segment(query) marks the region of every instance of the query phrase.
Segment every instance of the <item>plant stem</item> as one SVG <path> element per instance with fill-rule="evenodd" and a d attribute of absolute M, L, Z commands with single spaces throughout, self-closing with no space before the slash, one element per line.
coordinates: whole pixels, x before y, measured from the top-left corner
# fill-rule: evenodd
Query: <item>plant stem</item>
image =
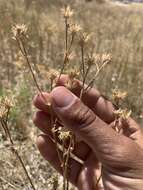
<path fill-rule="evenodd" d="M 86 92 L 91 86 L 92 84 L 92 87 L 94 83 L 96 78 L 100 72 L 105 66 L 107 63 L 108 62 L 104 62 L 98 70 L 96 71 L 95 76 L 89 83 L 85 90 Z"/>
<path fill-rule="evenodd" d="M 36 77 L 34 73 L 31 65 L 29 60 L 27 52 L 25 46 L 24 41 L 20 38 L 16 38 L 17 43 L 20 50 L 25 59 L 29 69 L 31 73 L 36 86 L 41 95 L 44 100 L 45 100 L 45 98 L 42 93 L 42 91 L 37 81 Z"/>
<path fill-rule="evenodd" d="M 60 152 L 58 146 L 58 144 L 55 132 L 53 132 L 53 137 L 56 148 L 56 153 L 57 151 L 58 157 L 61 165 L 62 167 L 63 163 Z"/>
<path fill-rule="evenodd" d="M 68 18 L 66 16 L 65 21 L 65 49 L 67 53 L 68 47 L 68 26 L 69 28 L 68 23 Z"/>
<path fill-rule="evenodd" d="M 58 79 L 58 82 L 64 70 L 65 66 L 67 62 L 68 54 L 69 53 L 68 50 L 68 26 L 69 28 L 68 23 L 68 18 L 65 18 L 65 55 L 63 64 L 61 69 L 60 72 Z"/>
<path fill-rule="evenodd" d="M 12 150 L 15 154 L 20 162 L 27 177 L 33 189 L 34 190 L 36 190 L 34 185 L 28 173 L 23 161 L 21 157 L 17 151 L 13 146 L 12 149 Z"/>
<path fill-rule="evenodd" d="M 91 67 L 91 65 L 89 65 L 87 69 L 83 79 L 82 88 L 80 94 L 80 98 L 82 101 L 82 97 L 84 93 L 85 88 L 84 90 L 86 80 Z"/>
<path fill-rule="evenodd" d="M 65 162 L 64 176 L 65 179 L 67 179 L 66 190 L 70 189 L 69 188 L 69 184 L 68 175 L 68 170 L 70 155 L 70 153 L 72 145 L 72 135 L 70 138 L 69 148 L 68 146 L 67 154 Z"/>
<path fill-rule="evenodd" d="M 25 173 L 30 183 L 32 188 L 34 189 L 32 190 L 36 190 L 36 188 L 35 188 L 33 183 L 29 175 L 22 159 L 18 152 L 14 147 L 14 143 L 11 136 L 10 131 L 8 127 L 7 121 L 6 120 L 2 120 L 1 122 L 2 126 L 6 132 L 6 133 L 8 136 L 10 142 L 12 146 L 11 147 L 12 152 L 14 152 L 17 158 L 20 162 Z"/>
<path fill-rule="evenodd" d="M 84 55 L 84 45 L 81 45 L 81 59 L 82 71 L 83 79 L 84 81 L 85 72 L 85 68 Z"/>

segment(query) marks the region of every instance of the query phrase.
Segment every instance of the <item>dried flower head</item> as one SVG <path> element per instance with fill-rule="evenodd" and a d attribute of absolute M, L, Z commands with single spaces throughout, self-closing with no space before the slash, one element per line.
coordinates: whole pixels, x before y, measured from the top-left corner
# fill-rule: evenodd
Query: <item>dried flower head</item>
<path fill-rule="evenodd" d="M 78 77 L 80 73 L 78 69 L 77 68 L 73 69 L 75 68 L 68 70 L 68 73 L 67 73 L 69 77 L 69 79 L 66 84 L 66 86 L 68 89 L 72 89 L 76 87 L 77 87 L 77 81 L 75 80 L 74 79 Z"/>
<path fill-rule="evenodd" d="M 131 110 L 123 109 L 120 108 L 120 109 L 114 111 L 115 116 L 119 118 L 124 119 L 124 120 L 129 118 L 131 115 L 132 111 Z"/>
<path fill-rule="evenodd" d="M 81 33 L 79 41 L 79 45 L 82 46 L 90 40 L 91 36 L 91 34 L 88 34 L 84 32 L 82 33 Z"/>
<path fill-rule="evenodd" d="M 74 11 L 69 7 L 71 6 L 66 6 L 66 7 L 61 9 L 62 13 L 65 19 L 66 17 L 66 19 L 72 17 L 74 13 Z"/>
<path fill-rule="evenodd" d="M 54 80 L 59 76 L 59 72 L 58 71 L 54 69 L 50 69 L 48 73 L 48 77 L 51 78 L 49 79 L 53 81 Z"/>
<path fill-rule="evenodd" d="M 88 54 L 87 57 L 87 65 L 90 66 L 94 65 L 96 61 L 97 57 L 96 54 Z"/>
<path fill-rule="evenodd" d="M 15 39 L 19 37 L 26 36 L 27 28 L 28 27 L 24 24 L 16 24 L 16 25 L 12 27 L 13 38 Z"/>
<path fill-rule="evenodd" d="M 0 101 L 0 105 L 3 105 L 8 109 L 12 108 L 14 106 L 14 102 L 12 97 L 11 99 L 6 96 L 6 97 L 1 99 Z"/>
<path fill-rule="evenodd" d="M 0 105 L 0 120 L 1 120 L 6 117 L 7 113 L 7 110 L 5 106 L 4 105 Z"/>
<path fill-rule="evenodd" d="M 78 69 L 77 68 L 73 68 L 69 70 L 68 69 L 68 74 L 69 78 L 73 80 L 74 78 L 78 77 L 80 73 Z"/>
<path fill-rule="evenodd" d="M 14 106 L 14 102 L 13 99 L 9 99 L 8 97 L 4 97 L 3 99 L 3 96 L 0 100 L 0 119 L 4 118 L 6 116 L 10 109 L 11 108 Z"/>
<path fill-rule="evenodd" d="M 80 25 L 76 24 L 71 24 L 69 27 L 69 31 L 70 31 L 72 35 L 74 35 L 80 31 L 82 30 L 80 29 L 82 29 Z"/>
<path fill-rule="evenodd" d="M 101 58 L 101 62 L 104 63 L 109 63 L 110 62 L 112 57 L 111 58 L 111 54 L 103 53 L 105 54 L 102 54 Z"/>
<path fill-rule="evenodd" d="M 68 140 L 71 136 L 71 132 L 69 131 L 59 131 L 59 135 L 58 136 L 61 141 L 66 140 Z"/>
<path fill-rule="evenodd" d="M 115 88 L 112 92 L 113 99 L 116 101 L 117 100 L 124 100 L 126 98 L 127 94 L 127 92 L 121 92 L 120 90 L 116 89 Z"/>

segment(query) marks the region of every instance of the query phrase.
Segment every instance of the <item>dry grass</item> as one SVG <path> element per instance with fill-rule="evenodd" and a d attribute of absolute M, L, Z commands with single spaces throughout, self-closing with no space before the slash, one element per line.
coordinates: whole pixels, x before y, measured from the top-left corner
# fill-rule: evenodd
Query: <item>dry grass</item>
<path fill-rule="evenodd" d="M 0 95 L 13 94 L 17 100 L 16 105 L 11 114 L 11 119 L 10 123 L 12 135 L 25 162 L 27 168 L 30 172 L 34 183 L 38 189 L 52 189 L 51 171 L 54 171 L 40 156 L 35 146 L 35 141 L 36 135 L 40 132 L 32 125 L 32 114 L 35 110 L 31 104 L 31 100 L 36 90 L 27 69 L 24 65 L 24 61 L 18 51 L 16 43 L 11 38 L 11 26 L 16 23 L 25 23 L 29 27 L 27 43 L 29 58 L 38 74 L 39 80 L 42 81 L 42 88 L 46 89 L 49 85 L 46 80 L 47 74 L 40 72 L 43 65 L 47 70 L 52 67 L 55 68 L 61 68 L 61 63 L 63 62 L 63 58 L 61 50 L 64 49 L 63 39 L 64 37 L 64 31 L 63 18 L 59 17 L 60 13 L 60 9 L 63 4 L 63 1 L 48 1 L 49 5 L 45 5 L 44 1 L 37 1 L 31 4 L 24 4 L 23 1 L 13 0 L 6 1 L 0 0 L 0 71 Z M 92 40 L 87 48 L 88 50 L 92 47 L 96 53 L 103 53 L 107 52 L 112 54 L 112 62 L 102 73 L 96 80 L 96 84 L 102 92 L 110 97 L 113 88 L 117 87 L 128 92 L 127 104 L 133 112 L 135 117 L 141 122 L 142 113 L 143 91 L 143 72 L 142 68 L 143 58 L 142 54 L 143 48 L 143 38 L 142 34 L 143 30 L 142 23 L 143 18 L 142 11 L 142 6 L 135 5 L 125 6 L 118 6 L 106 4 L 98 5 L 94 2 L 88 3 L 73 0 L 71 4 L 75 9 L 77 13 L 73 18 L 83 26 L 87 32 L 92 33 Z M 4 137 L 0 132 L 0 189 L 21 189 L 25 190 L 28 186 L 28 182 L 23 172 L 14 155 L 12 155 L 9 149 L 9 144 L 5 141 Z M 77 55 L 74 60 L 74 65 L 80 61 L 80 56 Z M 93 78 L 93 69 L 88 79 Z"/>

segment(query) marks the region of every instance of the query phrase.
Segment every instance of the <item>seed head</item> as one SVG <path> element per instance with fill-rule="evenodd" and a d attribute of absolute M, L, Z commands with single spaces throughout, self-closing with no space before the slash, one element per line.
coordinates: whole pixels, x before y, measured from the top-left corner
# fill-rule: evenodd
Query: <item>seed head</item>
<path fill-rule="evenodd" d="M 6 107 L 8 109 L 13 107 L 14 106 L 14 102 L 12 97 L 11 99 L 7 97 L 3 98 L 0 100 L 0 105 L 2 105 Z"/>
<path fill-rule="evenodd" d="M 6 116 L 10 109 L 11 108 L 15 105 L 14 104 L 13 100 L 8 98 L 9 97 L 4 97 L 6 98 L 1 98 L 0 101 L 0 119 L 2 119 Z"/>
<path fill-rule="evenodd" d="M 118 100 L 124 100 L 126 98 L 127 94 L 128 93 L 124 91 L 124 92 L 119 91 L 121 90 L 115 89 L 114 89 L 112 93 L 113 98 L 115 101 Z"/>
<path fill-rule="evenodd" d="M 1 119 L 2 121 L 3 117 L 4 119 L 7 114 L 7 110 L 4 105 L 0 105 L 0 121 Z"/>
<path fill-rule="evenodd" d="M 79 45 L 82 46 L 87 43 L 90 39 L 91 38 L 91 34 L 88 34 L 84 32 L 82 33 L 81 33 L 79 41 Z"/>
<path fill-rule="evenodd" d="M 27 28 L 28 27 L 24 24 L 16 24 L 16 25 L 12 27 L 13 38 L 15 39 L 19 37 L 26 36 Z"/>
<path fill-rule="evenodd" d="M 48 77 L 53 81 L 54 80 L 59 76 L 59 72 L 58 71 L 54 69 L 50 69 L 48 73 Z"/>
<path fill-rule="evenodd" d="M 73 16 L 74 12 L 70 7 L 71 6 L 66 6 L 66 7 L 61 9 L 62 13 L 65 19 L 66 18 L 67 19 Z"/>
<path fill-rule="evenodd" d="M 77 77 L 78 77 L 80 73 L 77 69 L 77 68 L 73 69 L 72 69 L 68 71 L 68 75 L 71 80 L 72 80 Z"/>
<path fill-rule="evenodd" d="M 60 131 L 59 134 L 59 136 L 58 136 L 60 140 L 64 141 L 62 140 L 68 140 L 71 136 L 71 132 L 69 131 Z"/>
<path fill-rule="evenodd" d="M 117 117 L 125 120 L 129 118 L 131 115 L 132 111 L 131 110 L 123 109 L 120 108 L 120 109 L 114 111 L 115 116 L 117 116 Z"/>
<path fill-rule="evenodd" d="M 68 70 L 68 73 L 67 73 L 69 77 L 69 80 L 67 81 L 66 86 L 68 89 L 72 89 L 77 87 L 77 81 L 75 80 L 74 79 L 78 77 L 80 73 L 78 69 L 77 68 L 73 69 L 75 68 Z"/>
<path fill-rule="evenodd" d="M 70 31 L 72 35 L 74 35 L 80 31 L 82 30 L 80 29 L 82 29 L 80 25 L 76 24 L 71 24 L 69 27 L 69 31 Z"/>
<path fill-rule="evenodd" d="M 87 57 L 87 65 L 90 66 L 94 65 L 96 61 L 97 57 L 96 54 L 88 54 Z"/>
<path fill-rule="evenodd" d="M 111 56 L 110 54 L 105 53 L 103 54 L 102 54 L 101 58 L 101 62 L 104 63 L 109 63 L 110 62 L 112 57 Z"/>

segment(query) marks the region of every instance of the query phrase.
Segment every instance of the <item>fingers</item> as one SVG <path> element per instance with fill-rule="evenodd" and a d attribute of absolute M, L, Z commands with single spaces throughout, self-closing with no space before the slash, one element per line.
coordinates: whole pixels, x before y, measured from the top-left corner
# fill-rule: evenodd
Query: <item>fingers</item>
<path fill-rule="evenodd" d="M 111 102 L 102 97 L 100 93 L 98 90 L 91 88 L 90 90 L 86 91 L 83 95 L 83 100 L 84 104 L 88 106 L 92 111 L 104 121 L 108 123 L 112 122 L 114 120 L 114 116 L 113 112 L 114 108 Z M 39 95 L 35 97 L 33 101 L 34 104 L 38 109 L 43 110 L 43 111 L 48 113 L 49 112 L 48 107 L 45 103 L 43 97 L 40 95 Z M 76 80 L 75 79 L 76 84 L 71 91 L 76 95 L 79 97 L 81 89 L 82 89 L 82 84 L 80 81 Z M 57 85 L 60 85 L 65 86 L 69 79 L 67 76 L 68 75 L 63 75 L 57 83 Z M 50 95 L 47 93 L 43 93 L 43 94 L 46 98 L 46 99 L 50 98 Z"/>
<path fill-rule="evenodd" d="M 114 116 L 113 112 L 114 108 L 113 104 L 104 97 L 101 94 L 96 88 L 90 88 L 89 90 L 85 91 L 83 95 L 82 100 L 84 103 L 86 105 L 98 116 L 104 121 L 108 123 L 112 122 L 114 120 Z M 75 85 L 71 88 L 71 90 L 75 95 L 79 97 L 80 95 L 81 90 L 83 85 L 81 81 L 75 79 L 74 81 Z M 57 81 L 57 85 L 60 86 L 66 86 L 66 85 L 70 79 L 69 78 L 67 75 L 63 75 L 59 78 L 61 79 Z M 86 84 L 85 87 L 86 89 Z"/>
<path fill-rule="evenodd" d="M 45 159 L 50 162 L 55 169 L 60 173 L 63 174 L 62 167 L 61 168 L 61 163 L 59 162 L 59 158 L 57 153 L 56 151 L 56 147 L 54 143 L 45 135 L 42 135 L 38 137 L 37 141 L 37 145 L 38 147 L 40 152 Z M 79 175 L 82 166 L 81 164 L 72 159 L 70 159 L 69 164 L 70 167 L 69 172 L 69 180 L 75 185 L 77 185 L 78 173 Z"/>
<path fill-rule="evenodd" d="M 114 163 L 116 166 L 120 164 L 122 165 L 127 164 L 127 162 L 132 165 L 134 161 L 133 157 L 134 151 L 140 151 L 138 146 L 132 141 L 128 138 L 119 134 L 114 130 L 111 128 L 97 116 L 96 116 L 92 110 L 91 110 L 86 106 L 73 94 L 70 91 L 63 87 L 58 87 L 53 90 L 51 94 L 52 100 L 52 105 L 54 110 L 59 117 L 66 126 L 76 134 L 82 138 L 92 149 L 96 154 L 99 159 L 104 164 L 112 166 L 113 167 Z"/>
<path fill-rule="evenodd" d="M 53 136 L 51 130 L 52 126 L 51 125 L 50 117 L 46 113 L 42 111 L 38 111 L 35 115 L 33 119 L 34 124 L 43 132 L 49 136 L 53 137 L 51 136 Z M 91 150 L 87 144 L 85 144 L 82 140 L 81 142 L 77 142 L 75 145 L 75 147 L 73 153 L 74 154 L 79 158 L 84 161 L 87 157 L 88 154 Z"/>
<path fill-rule="evenodd" d="M 48 98 L 50 101 L 50 97 L 49 93 L 42 92 L 42 96 L 41 94 L 36 95 L 33 100 L 33 104 L 36 105 L 34 106 L 40 110 L 44 111 L 46 113 L 50 113 L 49 107 L 47 105 L 45 101 L 46 99 L 48 103 Z M 45 99 L 43 97 L 44 95 Z"/>
<path fill-rule="evenodd" d="M 35 115 L 34 116 L 33 121 L 36 126 L 44 133 L 47 134 L 52 135 L 51 128 L 52 128 L 51 123 L 51 119 L 49 115 L 42 111 L 37 111 Z"/>

